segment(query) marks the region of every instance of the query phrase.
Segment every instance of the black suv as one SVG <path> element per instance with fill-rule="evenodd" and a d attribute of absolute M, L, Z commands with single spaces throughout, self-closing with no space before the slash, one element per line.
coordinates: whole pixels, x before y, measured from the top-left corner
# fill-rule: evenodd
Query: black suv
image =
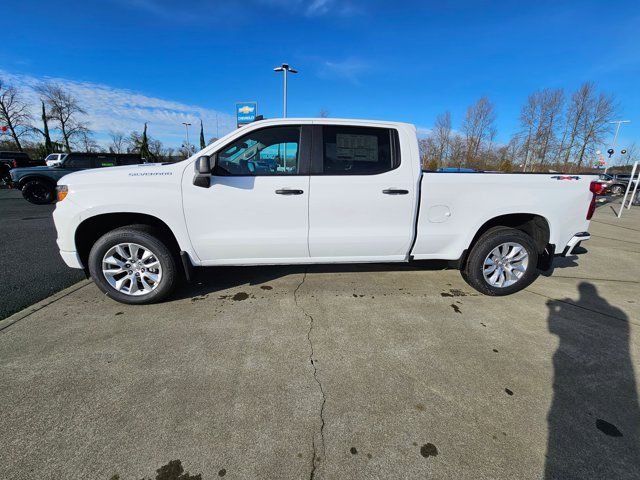
<path fill-rule="evenodd" d="M 0 179 L 6 183 L 10 183 L 10 170 L 17 168 L 45 165 L 45 161 L 35 161 L 31 159 L 27 153 L 10 151 L 0 151 Z"/>
<path fill-rule="evenodd" d="M 12 169 L 10 173 L 12 186 L 21 190 L 24 198 L 33 204 L 43 204 L 54 203 L 56 196 L 56 185 L 58 180 L 67 174 L 77 171 L 95 168 L 140 164 L 145 162 L 139 154 L 84 153 L 69 153 L 61 164 L 52 167 L 44 166 Z"/>

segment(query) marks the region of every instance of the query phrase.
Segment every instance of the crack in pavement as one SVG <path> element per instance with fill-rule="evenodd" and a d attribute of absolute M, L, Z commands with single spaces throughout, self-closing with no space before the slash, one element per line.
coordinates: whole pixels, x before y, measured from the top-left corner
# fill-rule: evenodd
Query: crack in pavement
<path fill-rule="evenodd" d="M 324 434 L 325 421 L 324 416 L 324 410 L 326 402 L 326 396 L 321 382 L 318 377 L 318 372 L 314 355 L 314 347 L 311 337 L 314 326 L 314 318 L 299 304 L 297 295 L 299 290 L 305 282 L 308 270 L 305 270 L 303 278 L 294 291 L 294 301 L 297 306 L 309 320 L 309 328 L 307 334 L 307 338 L 310 349 L 309 360 L 313 368 L 313 377 L 319 388 L 322 398 L 322 402 L 320 408 L 320 436 L 322 452 L 323 457 L 326 458 Z M 318 458 L 317 453 L 316 436 L 314 432 L 312 436 L 312 458 L 310 476 L 310 480 L 314 479 L 316 474 Z"/>

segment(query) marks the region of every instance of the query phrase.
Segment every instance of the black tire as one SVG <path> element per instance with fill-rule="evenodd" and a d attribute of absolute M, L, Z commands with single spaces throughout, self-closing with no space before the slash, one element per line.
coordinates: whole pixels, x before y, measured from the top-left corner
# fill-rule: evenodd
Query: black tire
<path fill-rule="evenodd" d="M 31 203 L 38 205 L 43 205 L 52 203 L 55 201 L 56 195 L 55 187 L 49 183 L 41 180 L 29 180 L 22 188 L 22 194 L 25 199 Z"/>
<path fill-rule="evenodd" d="M 177 261 L 175 256 L 168 247 L 169 243 L 156 230 L 146 226 L 127 226 L 110 231 L 98 239 L 91 249 L 88 261 L 88 267 L 91 276 L 98 288 L 108 296 L 119 302 L 127 304 L 147 304 L 159 302 L 169 295 L 176 285 L 179 274 L 177 266 Z M 148 293 L 134 296 L 116 290 L 107 280 L 102 270 L 102 261 L 108 250 L 121 243 L 135 243 L 151 251 L 159 262 L 162 270 L 162 275 L 156 287 Z"/>
<path fill-rule="evenodd" d="M 506 227 L 493 227 L 483 234 L 473 246 L 461 272 L 464 279 L 475 289 L 481 293 L 493 296 L 505 296 L 519 291 L 530 285 L 538 277 L 538 251 L 532 238 L 522 231 Z M 505 287 L 499 287 L 492 285 L 484 278 L 483 271 L 485 260 L 491 251 L 500 245 L 512 242 L 523 246 L 529 257 L 526 269 L 520 278 L 512 285 Z"/>

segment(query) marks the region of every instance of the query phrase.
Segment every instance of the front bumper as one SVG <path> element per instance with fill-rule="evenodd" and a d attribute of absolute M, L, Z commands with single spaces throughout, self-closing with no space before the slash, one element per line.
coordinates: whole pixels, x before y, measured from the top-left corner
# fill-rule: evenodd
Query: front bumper
<path fill-rule="evenodd" d="M 591 235 L 587 232 L 579 232 L 572 237 L 567 244 L 564 249 L 561 256 L 567 256 L 571 254 L 576 246 L 582 242 L 590 239 Z"/>
<path fill-rule="evenodd" d="M 60 254 L 63 260 L 68 267 L 79 269 L 83 269 L 84 267 L 79 256 L 77 252 L 73 251 L 66 251 L 60 250 Z"/>

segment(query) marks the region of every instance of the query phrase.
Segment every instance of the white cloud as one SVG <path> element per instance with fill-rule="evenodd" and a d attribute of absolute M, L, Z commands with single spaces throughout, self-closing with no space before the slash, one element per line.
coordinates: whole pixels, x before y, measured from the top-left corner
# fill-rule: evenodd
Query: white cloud
<path fill-rule="evenodd" d="M 371 69 L 369 65 L 357 59 L 350 58 L 342 61 L 331 61 L 327 60 L 323 62 L 319 71 L 319 75 L 323 78 L 329 79 L 332 78 L 340 78 L 345 79 L 357 85 L 360 83 L 360 75 Z"/>
<path fill-rule="evenodd" d="M 183 8 L 182 4 L 176 0 L 114 0 L 120 3 L 144 11 L 163 19 L 186 22 L 197 22 L 205 15 L 215 12 L 223 11 L 226 16 L 240 16 L 251 10 L 251 6 L 260 5 L 285 11 L 290 14 L 303 15 L 309 17 L 318 17 L 326 15 L 334 15 L 345 17 L 359 14 L 362 10 L 361 0 L 249 0 L 239 3 L 228 0 L 219 0 L 215 2 L 210 2 L 199 0 L 191 3 L 188 9 Z"/>
<path fill-rule="evenodd" d="M 141 131 L 145 122 L 149 122 L 148 129 L 150 135 L 163 141 L 169 146 L 180 146 L 184 137 L 184 127 L 181 122 L 189 122 L 193 124 L 190 131 L 192 143 L 196 143 L 199 132 L 199 122 L 202 118 L 207 139 L 216 134 L 216 119 L 220 135 L 235 129 L 235 117 L 226 113 L 194 105 L 189 105 L 174 101 L 150 96 L 124 89 L 113 88 L 107 85 L 89 82 L 81 82 L 59 78 L 38 78 L 30 75 L 14 74 L 0 70 L 0 77 L 21 89 L 26 100 L 33 105 L 34 118 L 40 119 L 40 99 L 34 88 L 43 81 L 49 81 L 60 85 L 72 94 L 87 113 L 85 119 L 100 141 L 106 140 L 108 131 L 120 131 L 127 133 L 133 130 Z"/>

